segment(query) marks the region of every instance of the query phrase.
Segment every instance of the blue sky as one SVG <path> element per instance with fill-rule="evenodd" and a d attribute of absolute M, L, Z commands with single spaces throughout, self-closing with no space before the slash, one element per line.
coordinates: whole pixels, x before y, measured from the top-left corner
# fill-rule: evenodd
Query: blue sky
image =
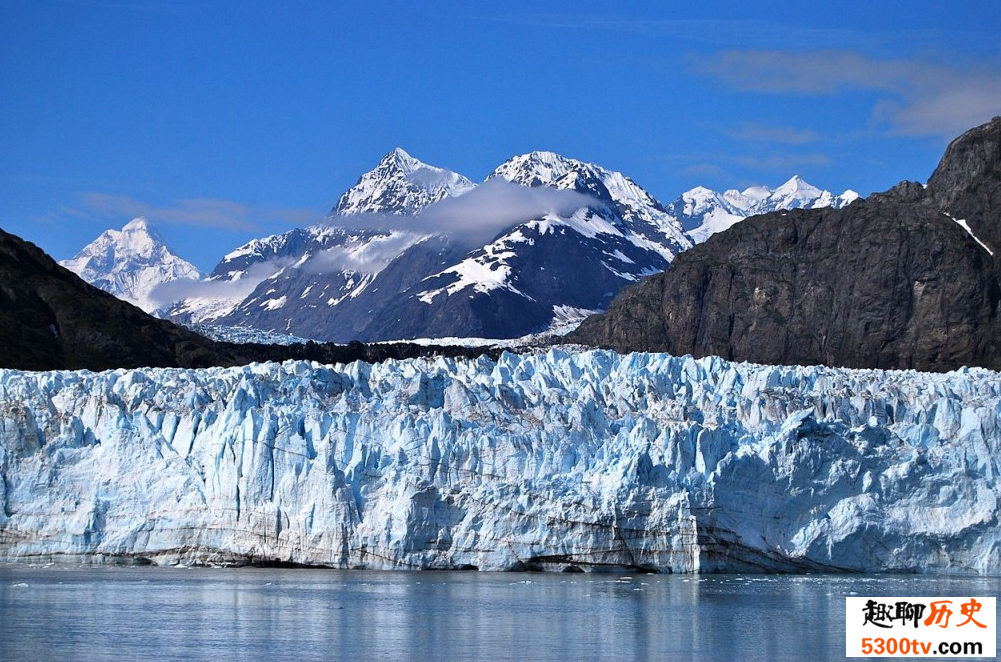
<path fill-rule="evenodd" d="M 140 212 L 155 222 L 175 252 L 209 270 L 224 253 L 251 238 L 314 222 L 388 150 L 401 145 L 416 157 L 480 180 L 511 155 L 544 148 L 623 171 L 665 203 L 697 184 L 719 189 L 780 184 L 794 174 L 835 193 L 850 187 L 864 194 L 885 189 L 903 179 L 926 181 L 950 138 L 1001 113 L 1001 3 L 996 2 L 695 3 L 635 2 L 241 2 L 170 0 L 2 0 L 0 15 L 0 228 L 27 238 L 60 259 L 70 256 L 108 227 L 120 227 Z"/>

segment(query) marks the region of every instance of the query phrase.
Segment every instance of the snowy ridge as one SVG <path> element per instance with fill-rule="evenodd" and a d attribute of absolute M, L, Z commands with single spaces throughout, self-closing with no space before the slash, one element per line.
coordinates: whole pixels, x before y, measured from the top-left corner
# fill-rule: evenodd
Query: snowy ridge
<path fill-rule="evenodd" d="M 1001 572 L 998 475 L 1001 439 L 1001 374 L 978 369 L 939 374 L 750 365 L 656 354 L 575 353 L 554 349 L 545 354 L 472 360 L 424 359 L 371 365 L 261 364 L 234 369 L 27 373 L 0 370 L 0 556 L 11 560 L 106 555 L 165 563 L 275 561 L 369 568 L 592 569 L 616 567 L 682 572 L 811 570 Z"/>
<path fill-rule="evenodd" d="M 681 221 L 684 228 L 696 243 L 701 243 L 713 234 L 727 229 L 744 218 L 775 211 L 802 208 L 806 209 L 828 207 L 841 208 L 857 200 L 859 194 L 849 189 L 839 195 L 815 187 L 796 175 L 774 190 L 763 186 L 751 187 L 741 191 L 731 189 L 722 193 L 703 187 L 697 187 L 685 192 L 667 208 Z"/>
<path fill-rule="evenodd" d="M 250 311 L 256 308 L 275 309 L 283 308 L 288 300 L 319 306 L 334 306 L 346 299 L 359 296 L 372 281 L 373 277 L 407 249 L 426 238 L 424 235 L 396 230 L 382 232 L 345 230 L 323 226 L 305 229 L 312 237 L 313 244 L 307 248 L 290 264 L 266 279 L 265 288 L 260 288 L 240 303 L 234 312 Z M 280 305 L 272 303 L 281 299 Z"/>
<path fill-rule="evenodd" d="M 173 254 L 145 218 L 135 218 L 119 230 L 107 230 L 71 259 L 60 261 L 61 265 L 74 272 L 87 282 L 145 310 L 150 313 L 164 303 L 155 297 L 154 289 L 163 283 L 179 280 L 199 280 L 203 276 L 195 266 Z"/>
<path fill-rule="evenodd" d="M 514 157 L 497 167 L 488 179 L 499 177 L 524 186 L 546 186 L 589 194 L 613 207 L 620 218 L 625 230 L 624 234 L 641 248 L 655 250 L 670 262 L 681 251 L 691 247 L 691 242 L 676 219 L 648 192 L 620 172 L 608 170 L 599 166 L 545 151 L 535 151 Z"/>
<path fill-rule="evenodd" d="M 403 252 L 426 239 L 425 235 L 404 231 L 348 230 L 321 224 L 251 241 L 225 256 L 207 280 L 191 295 L 173 305 L 166 313 L 169 318 L 186 323 L 215 323 L 222 320 L 224 326 L 241 326 L 240 322 L 251 320 L 261 311 L 280 311 L 281 329 L 300 307 L 329 308 L 347 299 L 360 296 L 378 273 Z"/>
<path fill-rule="evenodd" d="M 331 216 L 339 216 L 366 213 L 383 213 L 400 214 L 413 213 L 445 198 L 460 195 L 473 188 L 474 184 L 463 176 L 452 171 L 426 164 L 414 158 L 401 148 L 396 148 L 384 157 L 376 168 L 362 175 L 358 183 L 343 194 L 331 212 Z"/>

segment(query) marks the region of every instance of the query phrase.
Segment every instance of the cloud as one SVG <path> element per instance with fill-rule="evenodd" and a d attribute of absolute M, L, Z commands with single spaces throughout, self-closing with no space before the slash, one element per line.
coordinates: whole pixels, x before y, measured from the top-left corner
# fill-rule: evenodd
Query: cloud
<path fill-rule="evenodd" d="M 199 298 L 217 301 L 231 299 L 242 300 L 249 296 L 259 284 L 293 262 L 292 258 L 282 260 L 274 260 L 252 264 L 238 280 L 205 280 L 179 279 L 162 283 L 153 288 L 148 296 L 157 308 L 188 298 Z"/>
<path fill-rule="evenodd" d="M 696 56 L 694 68 L 701 73 L 717 78 L 735 90 L 774 94 L 833 95 L 850 91 L 875 92 L 880 97 L 873 107 L 873 121 L 887 125 L 892 133 L 949 137 L 988 120 L 1001 112 L 1001 67 L 998 62 L 964 67 L 933 64 L 917 59 L 886 60 L 873 58 L 851 51 L 825 51 L 727 50 L 708 56 Z"/>
<path fill-rule="evenodd" d="M 820 135 L 816 131 L 783 126 L 767 126 L 751 122 L 746 122 L 735 130 L 728 130 L 723 133 L 734 139 L 751 142 L 765 142 L 798 145 L 816 141 L 820 139 Z"/>
<path fill-rule="evenodd" d="M 565 216 L 584 206 L 601 207 L 605 204 L 591 196 L 576 191 L 541 187 L 526 187 L 495 177 L 483 183 L 463 195 L 445 199 L 413 215 L 367 214 L 333 217 L 327 220 L 331 225 L 354 229 L 387 230 L 399 230 L 421 234 L 441 234 L 461 244 L 475 245 L 485 243 L 504 230 L 517 224 L 552 214 Z"/>
<path fill-rule="evenodd" d="M 833 163 L 832 157 L 822 152 L 797 153 L 771 148 L 749 152 L 734 153 L 720 152 L 700 152 L 675 154 L 666 159 L 672 166 L 686 176 L 702 178 L 712 178 L 729 186 L 739 177 L 731 171 L 733 166 L 757 174 L 749 180 L 743 175 L 739 178 L 748 185 L 775 184 L 761 181 L 760 177 L 765 173 L 778 173 L 784 177 L 788 177 L 792 173 L 826 167 Z"/>
<path fill-rule="evenodd" d="M 897 91 L 903 87 L 910 74 L 912 65 L 904 61 L 880 61 L 849 51 L 826 51 L 804 52 L 765 50 L 726 50 L 704 58 L 696 69 L 715 76 L 739 90 L 777 93 L 830 94 L 845 88 L 889 90 Z"/>
<path fill-rule="evenodd" d="M 423 237 L 423 235 L 407 231 L 397 231 L 379 236 L 369 241 L 333 247 L 319 252 L 302 266 L 307 273 L 326 273 L 340 271 L 348 271 L 365 274 L 376 274 L 386 267 L 390 262 Z"/>
<path fill-rule="evenodd" d="M 77 207 L 64 207 L 62 212 L 82 218 L 118 221 L 141 216 L 158 223 L 217 228 L 238 231 L 261 231 L 260 220 L 265 219 L 279 219 L 283 221 L 299 223 L 318 220 L 316 212 L 304 209 L 274 209 L 262 208 L 222 199 L 208 198 L 181 199 L 169 206 L 158 206 L 137 200 L 129 196 L 92 192 L 83 195 Z"/>

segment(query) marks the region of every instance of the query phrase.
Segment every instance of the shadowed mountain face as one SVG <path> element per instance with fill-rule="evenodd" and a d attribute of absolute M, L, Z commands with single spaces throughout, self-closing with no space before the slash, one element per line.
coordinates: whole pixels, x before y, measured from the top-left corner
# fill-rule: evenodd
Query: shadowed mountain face
<path fill-rule="evenodd" d="M 991 250 L 996 258 L 1001 256 L 1001 116 L 988 123 L 967 132 L 952 142 L 948 147 L 942 160 L 929 180 L 927 189 L 936 207 L 946 211 L 956 219 L 966 221 L 975 236 Z"/>
<path fill-rule="evenodd" d="M 140 367 L 181 367 L 188 368 L 240 365 L 256 361 L 302 359 L 330 363 L 360 360 L 372 361 L 432 354 L 451 356 L 475 356 L 492 350 L 458 347 L 423 347 L 405 344 L 365 345 L 358 343 L 339 345 L 310 343 L 303 345 L 243 345 L 213 341 L 171 323 L 148 315 L 138 308 L 88 284 L 32 244 L 0 230 L 0 367 L 30 370 L 135 368 Z"/>
<path fill-rule="evenodd" d="M 1001 244 L 1001 117 L 954 140 L 926 187 L 908 182 L 842 209 L 797 210 L 772 213 L 748 219 L 679 256 L 668 270 L 625 289 L 604 314 L 588 318 L 568 340 L 625 350 L 666 351 L 676 354 L 711 355 L 764 363 L 823 364 L 856 367 L 950 370 L 967 364 L 1001 369 L 1001 296 L 998 255 Z"/>

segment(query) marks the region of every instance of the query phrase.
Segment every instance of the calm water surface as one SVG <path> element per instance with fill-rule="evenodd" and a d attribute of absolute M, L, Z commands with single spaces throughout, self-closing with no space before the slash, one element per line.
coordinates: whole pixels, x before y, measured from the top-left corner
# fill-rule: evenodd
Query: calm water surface
<path fill-rule="evenodd" d="M 117 568 L 0 566 L 0 660 L 453 660 L 844 660 L 845 596 L 850 595 L 1000 595 L 1001 578 L 936 578 L 916 576 L 742 576 L 598 575 L 340 571 L 324 570 Z"/>

